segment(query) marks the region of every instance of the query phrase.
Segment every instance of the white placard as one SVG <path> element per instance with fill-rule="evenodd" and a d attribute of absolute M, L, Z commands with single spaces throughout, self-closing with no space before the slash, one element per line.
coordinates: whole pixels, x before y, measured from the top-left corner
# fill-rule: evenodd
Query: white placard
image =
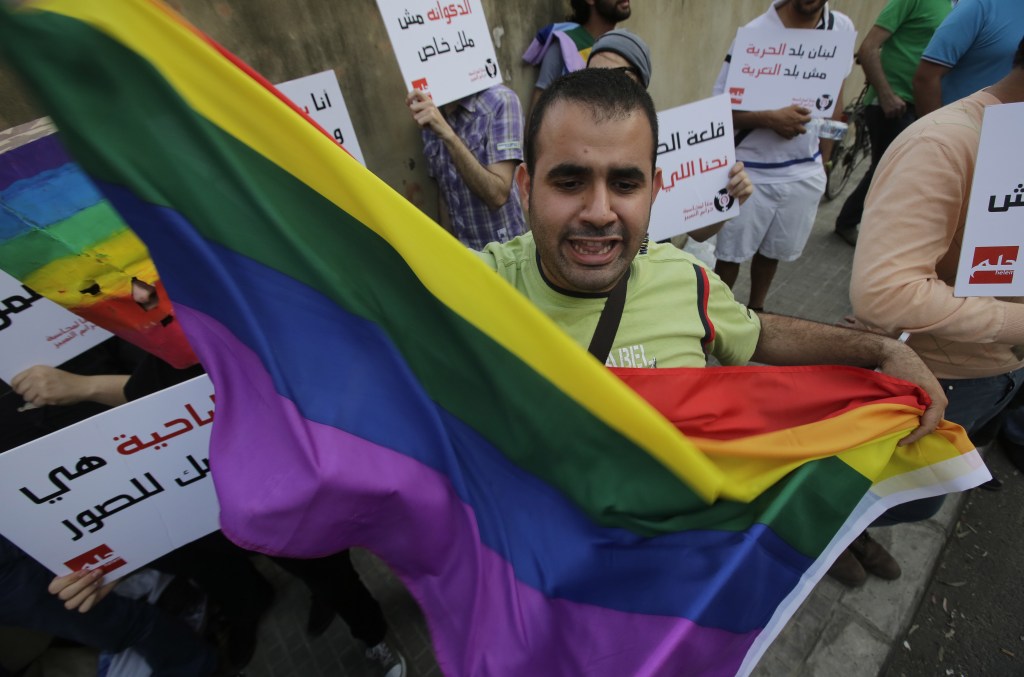
<path fill-rule="evenodd" d="M 443 6 L 438 0 L 377 0 L 393 48 L 407 89 L 428 91 L 438 107 L 501 83 L 502 79 L 481 0 L 461 0 Z"/>
<path fill-rule="evenodd" d="M 1021 261 L 1020 251 L 1024 245 L 1024 158 L 1014 140 L 1024 135 L 1024 102 L 985 107 L 977 160 L 975 168 L 954 292 L 956 296 L 1024 296 L 1024 265 Z"/>
<path fill-rule="evenodd" d="M 726 86 L 733 109 L 749 111 L 773 110 L 796 104 L 808 109 L 813 117 L 832 117 L 842 83 L 852 67 L 856 33 L 852 31 L 773 28 L 739 28 L 734 44 Z"/>
<path fill-rule="evenodd" d="M 110 338 L 112 334 L 31 290 L 6 272 L 0 270 L 0 378 L 8 384 L 15 375 L 34 365 L 57 366 Z"/>
<path fill-rule="evenodd" d="M 104 567 L 107 580 L 114 580 L 183 545 L 218 528 L 219 508 L 208 468 L 208 451 L 213 410 L 213 384 L 205 375 L 92 417 L 0 455 L 0 533 L 56 574 L 63 575 L 82 568 Z"/>
<path fill-rule="evenodd" d="M 334 70 L 329 70 L 282 83 L 275 86 L 325 130 L 356 159 L 365 166 L 364 158 Z"/>
<path fill-rule="evenodd" d="M 724 94 L 658 113 L 659 143 L 657 149 L 657 166 L 662 170 L 663 188 L 653 204 L 649 232 L 651 240 L 657 241 L 731 218 L 739 214 L 738 202 L 726 192 L 731 167 L 736 163 L 731 111 L 728 96 Z"/>

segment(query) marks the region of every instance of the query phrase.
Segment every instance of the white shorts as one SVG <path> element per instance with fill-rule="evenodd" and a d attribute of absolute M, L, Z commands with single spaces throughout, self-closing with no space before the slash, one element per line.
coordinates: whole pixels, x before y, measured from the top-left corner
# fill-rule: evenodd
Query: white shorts
<path fill-rule="evenodd" d="M 826 182 L 824 171 L 811 176 L 788 182 L 756 185 L 754 193 L 742 207 L 738 216 L 727 222 L 717 236 L 715 257 L 728 262 L 740 263 L 752 258 L 756 252 L 765 257 L 782 261 L 793 261 L 800 256 L 813 227 L 818 204 L 823 194 Z"/>

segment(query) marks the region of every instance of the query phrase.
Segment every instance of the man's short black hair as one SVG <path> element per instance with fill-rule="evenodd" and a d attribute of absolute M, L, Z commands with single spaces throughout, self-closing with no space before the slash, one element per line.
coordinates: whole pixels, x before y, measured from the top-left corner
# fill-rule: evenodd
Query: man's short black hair
<path fill-rule="evenodd" d="M 571 14 L 567 17 L 567 21 L 583 24 L 588 21 L 592 7 L 584 0 L 570 0 Z"/>
<path fill-rule="evenodd" d="M 1019 44 L 1016 52 L 1014 57 L 1013 66 L 1019 68 L 1024 68 L 1024 39 L 1023 37 Z"/>
<path fill-rule="evenodd" d="M 527 171 L 533 176 L 537 153 L 536 142 L 548 108 L 558 101 L 574 102 L 588 108 L 596 121 L 625 118 L 639 109 L 645 114 L 650 124 L 652 141 L 651 146 L 652 172 L 655 165 L 658 136 L 658 120 L 652 99 L 645 89 L 633 79 L 619 69 L 587 68 L 563 76 L 544 89 L 532 112 L 526 133 L 525 148 Z"/>

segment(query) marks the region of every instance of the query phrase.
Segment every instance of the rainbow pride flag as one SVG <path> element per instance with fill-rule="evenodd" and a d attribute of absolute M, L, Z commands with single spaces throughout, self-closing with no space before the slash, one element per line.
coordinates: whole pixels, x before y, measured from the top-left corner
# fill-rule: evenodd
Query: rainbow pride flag
<path fill-rule="evenodd" d="M 180 327 L 173 319 L 173 309 L 146 248 L 63 149 L 52 125 L 43 119 L 0 133 L 0 267 L 27 286 L 78 315 L 109 330 L 178 367 L 190 366 L 197 361 Z M 157 306 L 145 309 L 133 301 L 131 291 L 133 277 L 157 289 Z"/>
<path fill-rule="evenodd" d="M 565 72 L 572 72 L 585 67 L 595 40 L 582 25 L 572 22 L 561 22 L 548 25 L 540 29 L 522 57 L 525 63 L 539 66 L 549 49 L 559 49 L 562 55 Z"/>
<path fill-rule="evenodd" d="M 916 423 L 924 395 L 908 384 L 853 368 L 606 370 L 439 227 L 351 158 L 260 78 L 159 3 L 148 0 L 44 0 L 0 17 L 0 47 L 34 87 L 60 127 L 69 149 L 152 252 L 191 343 L 210 373 L 219 399 L 210 457 L 226 535 L 248 548 L 306 558 L 353 546 L 367 547 L 390 565 L 423 607 L 442 672 L 448 675 L 721 675 L 747 672 L 836 555 L 884 509 L 907 500 L 969 488 L 990 476 L 960 428 L 949 424 L 910 448 L 895 445 Z"/>

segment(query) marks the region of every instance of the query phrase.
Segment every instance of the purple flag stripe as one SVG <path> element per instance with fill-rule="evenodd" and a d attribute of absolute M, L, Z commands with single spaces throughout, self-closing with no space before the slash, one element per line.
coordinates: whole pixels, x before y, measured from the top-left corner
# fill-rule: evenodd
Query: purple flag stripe
<path fill-rule="evenodd" d="M 15 182 L 21 180 L 26 176 L 32 176 L 47 170 L 55 169 L 70 162 L 69 156 L 57 139 L 57 135 L 50 135 L 38 139 L 3 154 L 3 161 L 0 165 L 0 191 L 5 190 Z"/>
<path fill-rule="evenodd" d="M 218 389 L 254 393 L 254 398 L 217 400 L 219 420 L 245 421 L 245 431 L 214 425 L 212 444 L 219 452 L 211 458 L 214 479 L 225 510 L 221 515 L 222 529 L 231 538 L 236 526 L 245 524 L 245 531 L 280 535 L 279 541 L 268 544 L 239 543 L 270 553 L 285 549 L 293 555 L 319 556 L 350 546 L 363 546 L 391 564 L 425 611 L 442 668 L 457 656 L 478 656 L 479 665 L 449 666 L 453 674 L 565 674 L 584 664 L 588 675 L 625 675 L 732 674 L 759 631 L 737 633 L 702 627 L 686 619 L 618 611 L 560 599 L 551 599 L 517 579 L 511 564 L 479 541 L 475 511 L 460 500 L 447 477 L 416 460 L 343 431 L 302 418 L 292 402 L 276 393 L 271 378 L 251 351 L 212 317 L 178 304 L 177 315 L 186 326 L 194 348 L 202 355 Z M 473 609 L 471 614 L 441 612 L 446 609 Z M 299 445 L 311 452 L 301 455 Z"/>

